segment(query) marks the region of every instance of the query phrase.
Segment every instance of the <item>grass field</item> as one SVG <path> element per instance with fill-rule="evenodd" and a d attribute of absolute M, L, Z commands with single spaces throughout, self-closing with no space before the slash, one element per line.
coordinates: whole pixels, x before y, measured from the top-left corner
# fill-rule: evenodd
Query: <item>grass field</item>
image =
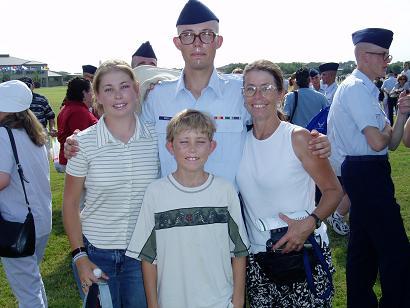
<path fill-rule="evenodd" d="M 61 216 L 62 195 L 64 182 L 64 175 L 56 173 L 53 167 L 51 167 L 51 187 L 53 195 L 53 228 L 44 259 L 41 268 L 50 307 L 80 307 L 81 303 L 71 271 L 70 264 L 71 259 L 69 254 L 70 250 L 66 236 L 63 228 Z M 409 187 L 410 179 L 410 149 L 405 148 L 401 145 L 396 151 L 390 154 L 390 160 L 392 167 L 392 172 L 396 190 L 396 197 L 401 205 L 403 218 L 405 223 L 407 233 L 410 237 L 410 191 Z M 334 281 L 336 292 L 335 298 L 333 304 L 334 307 L 345 307 L 346 298 L 345 285 L 345 266 L 347 239 L 336 235 L 333 231 L 329 231 L 331 240 L 332 255 L 337 271 L 334 277 Z M 3 271 L 0 265 L 0 307 L 18 307 L 13 295 L 9 287 Z M 57 87 L 53 88 L 42 88 L 35 91 L 46 96 L 49 100 L 56 114 L 57 114 L 65 93 L 65 87 Z M 379 294 L 381 290 L 377 284 L 376 289 Z"/>

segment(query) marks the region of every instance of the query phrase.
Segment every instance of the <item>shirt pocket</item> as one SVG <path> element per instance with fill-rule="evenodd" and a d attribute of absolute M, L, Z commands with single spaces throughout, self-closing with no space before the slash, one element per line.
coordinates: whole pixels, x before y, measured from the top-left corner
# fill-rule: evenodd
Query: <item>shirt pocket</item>
<path fill-rule="evenodd" d="M 242 139 L 242 135 L 244 128 L 243 121 L 240 117 L 236 117 L 239 119 L 215 119 L 216 127 L 215 139 L 217 143 L 216 149 L 215 150 L 210 157 L 211 160 L 222 161 L 226 161 L 232 159 L 232 152 L 235 148 L 239 147 L 241 148 Z"/>
<path fill-rule="evenodd" d="M 170 119 L 168 120 L 166 120 L 158 119 L 155 124 L 155 129 L 158 135 L 165 135 L 161 137 L 167 138 L 166 137 L 166 132 L 167 126 L 171 118 L 171 117 L 169 117 Z M 167 116 L 166 118 L 168 118 Z"/>

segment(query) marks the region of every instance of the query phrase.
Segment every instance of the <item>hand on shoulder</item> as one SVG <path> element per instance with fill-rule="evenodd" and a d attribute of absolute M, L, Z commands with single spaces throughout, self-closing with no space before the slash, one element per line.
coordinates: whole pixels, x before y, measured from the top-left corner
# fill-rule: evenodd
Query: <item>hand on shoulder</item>
<path fill-rule="evenodd" d="M 76 135 L 81 131 L 77 129 L 78 130 L 75 130 L 71 136 L 67 137 L 67 138 L 64 144 L 64 155 L 66 159 L 70 159 L 75 156 L 79 150 L 78 142 L 76 139 Z"/>

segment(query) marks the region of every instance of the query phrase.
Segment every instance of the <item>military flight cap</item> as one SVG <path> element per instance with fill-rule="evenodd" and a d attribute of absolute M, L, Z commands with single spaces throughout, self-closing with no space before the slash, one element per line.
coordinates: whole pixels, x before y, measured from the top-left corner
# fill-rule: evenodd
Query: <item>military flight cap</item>
<path fill-rule="evenodd" d="M 319 70 L 321 74 L 322 73 L 326 71 L 337 71 L 337 70 L 340 64 L 332 62 L 327 62 L 329 63 L 324 63 L 319 66 Z"/>
<path fill-rule="evenodd" d="M 83 73 L 88 73 L 92 75 L 94 75 L 97 69 L 95 66 L 91 65 L 83 65 L 82 67 Z"/>
<path fill-rule="evenodd" d="M 153 58 L 157 59 L 157 58 L 153 49 L 149 41 L 147 41 L 140 45 L 140 46 L 133 55 L 134 56 L 138 56 L 148 58 Z"/>
<path fill-rule="evenodd" d="M 390 30 L 381 28 L 368 28 L 360 30 L 352 33 L 352 40 L 354 45 L 364 42 L 374 44 L 385 49 L 389 49 L 392 42 L 394 33 Z"/>
<path fill-rule="evenodd" d="M 319 73 L 319 71 L 313 68 L 311 70 L 310 68 L 309 75 L 309 76 L 313 78 L 314 77 L 318 75 Z"/>
<path fill-rule="evenodd" d="M 201 2 L 196 0 L 189 0 L 185 5 L 181 12 L 177 21 L 176 26 L 183 25 L 197 24 L 213 20 L 219 22 L 219 20 L 213 12 L 205 5 Z"/>

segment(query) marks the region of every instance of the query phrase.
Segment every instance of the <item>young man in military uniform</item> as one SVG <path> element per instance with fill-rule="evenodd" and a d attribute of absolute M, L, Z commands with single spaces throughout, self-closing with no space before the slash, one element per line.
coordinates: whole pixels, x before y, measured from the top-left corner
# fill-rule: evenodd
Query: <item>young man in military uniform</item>
<path fill-rule="evenodd" d="M 408 293 L 410 289 L 410 246 L 400 213 L 400 206 L 396 203 L 387 152 L 395 133 L 379 104 L 378 97 L 379 91 L 372 81 L 377 77 L 385 75 L 388 64 L 391 60 L 389 49 L 394 33 L 387 29 L 370 28 L 358 31 L 352 34 L 357 64 L 357 69 L 339 86 L 330 109 L 328 121 L 328 135 L 332 145 L 332 160 L 336 162 L 342 177 L 344 187 L 351 202 L 350 217 L 350 236 L 349 240 L 346 272 L 347 280 L 347 307 L 410 307 L 410 297 Z M 380 276 L 382 295 L 379 304 L 373 289 L 378 272 Z"/>
<path fill-rule="evenodd" d="M 324 93 L 329 103 L 329 105 L 332 104 L 335 92 L 336 92 L 338 86 L 336 82 L 336 78 L 337 72 L 339 65 L 338 63 L 330 62 L 328 63 L 324 63 L 319 66 L 319 70 L 321 74 L 322 85 L 321 87 L 322 93 Z"/>

